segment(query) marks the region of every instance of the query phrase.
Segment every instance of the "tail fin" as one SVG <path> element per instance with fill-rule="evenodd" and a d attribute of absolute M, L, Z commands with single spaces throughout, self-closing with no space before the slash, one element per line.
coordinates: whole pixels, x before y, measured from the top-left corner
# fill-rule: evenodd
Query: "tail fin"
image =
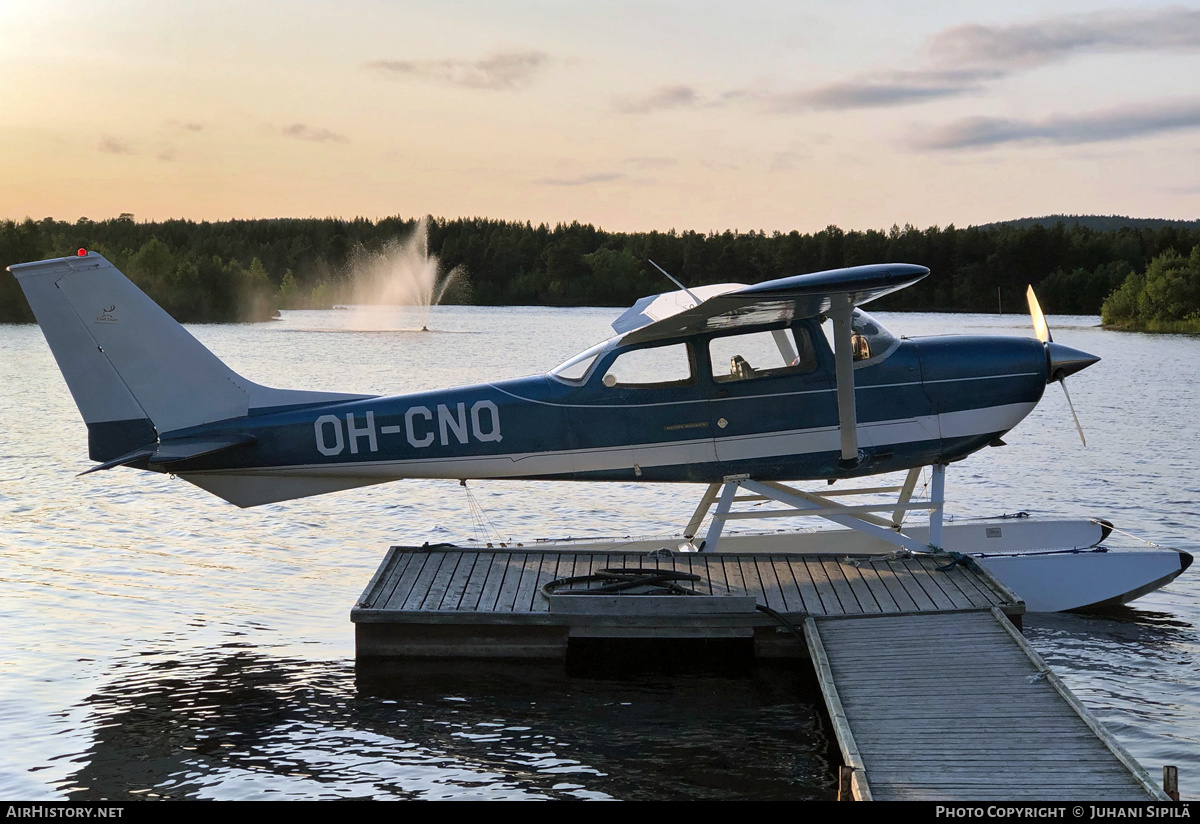
<path fill-rule="evenodd" d="M 250 382 L 229 368 L 98 253 L 10 266 L 25 294 L 89 431 L 89 457 L 106 462 L 157 441 L 159 435 L 207 423 L 245 416 L 255 409 L 326 403 L 363 396 L 273 389 Z"/>

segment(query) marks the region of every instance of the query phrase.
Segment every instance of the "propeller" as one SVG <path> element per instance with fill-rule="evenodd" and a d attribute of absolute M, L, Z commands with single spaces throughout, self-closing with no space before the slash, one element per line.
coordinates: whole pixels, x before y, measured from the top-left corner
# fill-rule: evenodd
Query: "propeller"
<path fill-rule="evenodd" d="M 1035 293 L 1031 285 L 1027 288 L 1027 299 L 1036 337 L 1045 345 L 1048 363 L 1047 382 L 1058 382 L 1062 388 L 1082 442 L 1086 448 L 1086 439 L 1066 386 L 1065 378 L 1099 361 L 1099 357 L 1055 343 Z"/>

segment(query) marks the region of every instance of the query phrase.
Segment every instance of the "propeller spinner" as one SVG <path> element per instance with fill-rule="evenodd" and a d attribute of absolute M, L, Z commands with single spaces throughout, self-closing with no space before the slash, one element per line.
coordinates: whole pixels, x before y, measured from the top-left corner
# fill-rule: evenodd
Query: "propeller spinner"
<path fill-rule="evenodd" d="M 1027 299 L 1036 337 L 1045 344 L 1048 364 L 1047 382 L 1058 382 L 1062 388 L 1070 409 L 1082 443 L 1086 448 L 1086 439 L 1065 383 L 1065 378 L 1099 361 L 1099 357 L 1054 342 L 1043 312 L 1031 284 L 1027 291 Z"/>

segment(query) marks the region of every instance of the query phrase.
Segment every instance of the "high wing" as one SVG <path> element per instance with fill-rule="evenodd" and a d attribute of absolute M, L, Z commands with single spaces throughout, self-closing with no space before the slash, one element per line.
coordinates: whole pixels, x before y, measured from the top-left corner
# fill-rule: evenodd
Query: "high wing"
<path fill-rule="evenodd" d="M 615 331 L 629 330 L 622 339 L 623 344 L 638 343 L 748 325 L 782 322 L 824 314 L 832 318 L 842 461 L 843 466 L 853 466 L 859 461 L 853 365 L 851 315 L 855 307 L 913 284 L 930 274 L 926 267 L 911 264 L 893 263 L 859 266 L 781 278 L 749 286 L 723 284 L 707 287 L 705 292 L 690 291 L 702 300 L 698 305 L 688 292 L 674 292 L 642 299 L 613 324 Z"/>
<path fill-rule="evenodd" d="M 892 263 L 852 267 L 777 279 L 750 286 L 739 284 L 718 284 L 689 290 L 702 300 L 698 305 L 686 292 L 678 291 L 643 298 L 613 323 L 614 330 L 625 335 L 622 342 L 635 343 L 746 325 L 769 323 L 844 311 L 915 283 L 929 274 L 927 267 L 909 264 Z"/>

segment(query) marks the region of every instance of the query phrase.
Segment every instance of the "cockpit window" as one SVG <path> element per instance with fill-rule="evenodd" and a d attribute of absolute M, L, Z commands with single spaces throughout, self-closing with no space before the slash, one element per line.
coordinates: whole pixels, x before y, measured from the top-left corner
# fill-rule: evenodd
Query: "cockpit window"
<path fill-rule="evenodd" d="M 872 360 L 888 354 L 900 341 L 873 316 L 857 308 L 853 310 L 851 321 L 851 346 L 855 363 Z M 831 349 L 836 350 L 836 344 L 833 338 L 833 322 L 827 318 L 821 326 L 828 339 Z"/>
<path fill-rule="evenodd" d="M 852 331 L 852 345 L 855 361 L 862 361 L 881 356 L 890 351 L 892 347 L 898 343 L 896 337 L 871 315 L 859 309 L 855 309 L 852 315 L 851 327 Z"/>
<path fill-rule="evenodd" d="M 789 328 L 718 337 L 710 340 L 709 349 L 713 380 L 717 382 L 736 381 L 799 372 L 809 372 L 816 368 L 816 359 L 807 328 L 798 328 L 794 335 Z"/>
<path fill-rule="evenodd" d="M 608 387 L 623 386 L 642 387 L 689 384 L 692 380 L 692 361 L 687 344 L 677 343 L 668 345 L 637 349 L 621 353 L 612 363 L 602 379 L 603 384 Z"/>
<path fill-rule="evenodd" d="M 608 346 L 609 340 L 598 344 L 581 353 L 574 356 L 550 371 L 550 375 L 563 380 L 573 382 L 578 382 L 583 380 L 599 355 Z"/>

